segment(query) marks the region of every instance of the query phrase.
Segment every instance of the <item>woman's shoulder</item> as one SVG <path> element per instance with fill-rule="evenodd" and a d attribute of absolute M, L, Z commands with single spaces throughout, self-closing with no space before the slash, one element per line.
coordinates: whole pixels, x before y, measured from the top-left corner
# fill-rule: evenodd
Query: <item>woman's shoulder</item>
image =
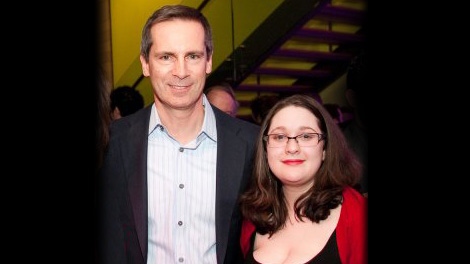
<path fill-rule="evenodd" d="M 366 217 L 367 213 L 367 204 L 368 200 L 365 196 L 355 189 L 351 187 L 345 187 L 343 191 L 343 201 L 342 205 L 341 214 L 342 218 L 346 218 L 353 219 L 360 221 Z"/>
<path fill-rule="evenodd" d="M 345 203 L 349 204 L 350 203 L 358 203 L 363 204 L 367 203 L 367 198 L 357 190 L 352 187 L 348 186 L 343 189 L 343 204 Z"/>

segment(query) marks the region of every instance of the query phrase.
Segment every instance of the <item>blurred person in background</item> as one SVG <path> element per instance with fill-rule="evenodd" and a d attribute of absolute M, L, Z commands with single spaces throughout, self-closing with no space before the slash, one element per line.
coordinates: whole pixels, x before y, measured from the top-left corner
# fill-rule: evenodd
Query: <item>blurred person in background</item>
<path fill-rule="evenodd" d="M 223 83 L 216 84 L 207 88 L 205 91 L 207 98 L 211 104 L 230 115 L 233 117 L 236 117 L 239 107 L 239 103 L 236 99 L 235 94 L 230 84 L 225 82 L 221 82 Z"/>
<path fill-rule="evenodd" d="M 129 86 L 120 86 L 113 90 L 112 91 L 110 96 L 111 100 L 111 107 L 113 121 L 120 118 L 134 113 L 144 107 L 144 99 L 140 92 Z"/>
<path fill-rule="evenodd" d="M 341 108 L 338 104 L 332 103 L 327 103 L 323 104 L 324 107 L 329 113 L 335 122 L 341 127 L 341 126 L 343 122 L 343 114 Z"/>
<path fill-rule="evenodd" d="M 366 97 L 367 99 L 368 79 L 368 71 L 366 65 L 366 53 L 363 49 L 351 62 L 348 68 L 347 73 L 346 86 L 345 95 L 348 103 L 353 110 L 353 118 L 342 125 L 344 134 L 350 146 L 357 155 L 363 166 L 363 171 L 360 183 L 359 182 L 361 191 L 364 195 L 368 195 L 368 131 L 367 127 L 368 123 L 368 115 L 366 110 L 367 106 Z"/>
<path fill-rule="evenodd" d="M 102 167 L 101 166 L 104 154 L 108 144 L 109 138 L 109 127 L 112 120 L 110 115 L 111 109 L 110 96 L 111 84 L 109 80 L 107 79 L 103 69 L 99 66 L 97 69 L 97 85 L 96 89 L 97 114 L 95 122 L 96 126 L 96 144 L 95 142 L 96 150 L 96 168 Z"/>
<path fill-rule="evenodd" d="M 273 106 L 279 101 L 280 97 L 277 95 L 261 95 L 252 100 L 252 101 L 250 105 L 252 116 L 253 122 L 257 124 L 261 124 L 267 114 L 272 107 Z"/>

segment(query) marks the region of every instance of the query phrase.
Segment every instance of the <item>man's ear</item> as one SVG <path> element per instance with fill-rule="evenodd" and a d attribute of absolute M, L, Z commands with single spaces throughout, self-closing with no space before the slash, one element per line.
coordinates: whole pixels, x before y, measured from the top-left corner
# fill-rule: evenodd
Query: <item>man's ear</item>
<path fill-rule="evenodd" d="M 208 76 L 212 71 L 212 54 L 207 61 L 206 64 L 206 71 L 205 71 Z"/>
<path fill-rule="evenodd" d="M 139 56 L 142 68 L 142 72 L 145 77 L 148 77 L 150 75 L 149 70 L 149 65 L 148 63 L 142 55 Z"/>

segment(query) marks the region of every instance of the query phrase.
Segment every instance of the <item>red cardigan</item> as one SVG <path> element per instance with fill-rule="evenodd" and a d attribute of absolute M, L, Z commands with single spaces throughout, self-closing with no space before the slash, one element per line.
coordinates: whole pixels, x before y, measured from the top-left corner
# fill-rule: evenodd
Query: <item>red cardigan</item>
<path fill-rule="evenodd" d="M 336 228 L 337 244 L 340 257 L 343 264 L 364 264 L 368 263 L 367 254 L 367 198 L 352 188 L 346 187 L 343 191 L 343 202 L 340 217 Z M 251 236 L 255 230 L 255 226 L 248 220 L 244 220 L 242 227 L 240 242 L 243 253 L 245 257 L 250 247 L 250 240 Z"/>

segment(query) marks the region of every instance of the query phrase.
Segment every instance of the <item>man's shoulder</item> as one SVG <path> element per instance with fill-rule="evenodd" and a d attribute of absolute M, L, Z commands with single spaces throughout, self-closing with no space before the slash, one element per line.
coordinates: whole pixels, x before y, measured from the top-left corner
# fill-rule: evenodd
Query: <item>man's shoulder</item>
<path fill-rule="evenodd" d="M 234 118 L 239 125 L 249 130 L 253 130 L 257 132 L 260 130 L 260 126 L 251 122 L 242 119 L 236 118 Z"/>
<path fill-rule="evenodd" d="M 220 139 L 227 137 L 221 135 L 223 134 L 232 140 L 236 137 L 237 138 L 242 141 L 247 142 L 249 146 L 254 146 L 257 138 L 260 131 L 260 126 L 256 124 L 237 118 L 226 115 L 216 115 L 217 131 Z"/>
<path fill-rule="evenodd" d="M 135 129 L 148 127 L 149 120 L 150 116 L 150 109 L 146 108 L 141 109 L 134 113 L 116 120 L 112 121 L 110 128 L 111 134 L 119 135 Z"/>
<path fill-rule="evenodd" d="M 238 128 L 243 131 L 246 131 L 246 133 L 253 134 L 258 134 L 260 130 L 260 126 L 258 125 L 242 119 L 231 117 L 226 121 L 229 122 L 234 128 Z"/>
<path fill-rule="evenodd" d="M 239 128 L 243 129 L 243 130 L 259 132 L 260 126 L 254 123 L 238 118 L 230 116 L 227 114 L 223 112 L 218 109 L 213 109 L 214 113 L 217 123 L 219 123 L 223 126 L 228 126 L 232 128 L 232 129 Z"/>

